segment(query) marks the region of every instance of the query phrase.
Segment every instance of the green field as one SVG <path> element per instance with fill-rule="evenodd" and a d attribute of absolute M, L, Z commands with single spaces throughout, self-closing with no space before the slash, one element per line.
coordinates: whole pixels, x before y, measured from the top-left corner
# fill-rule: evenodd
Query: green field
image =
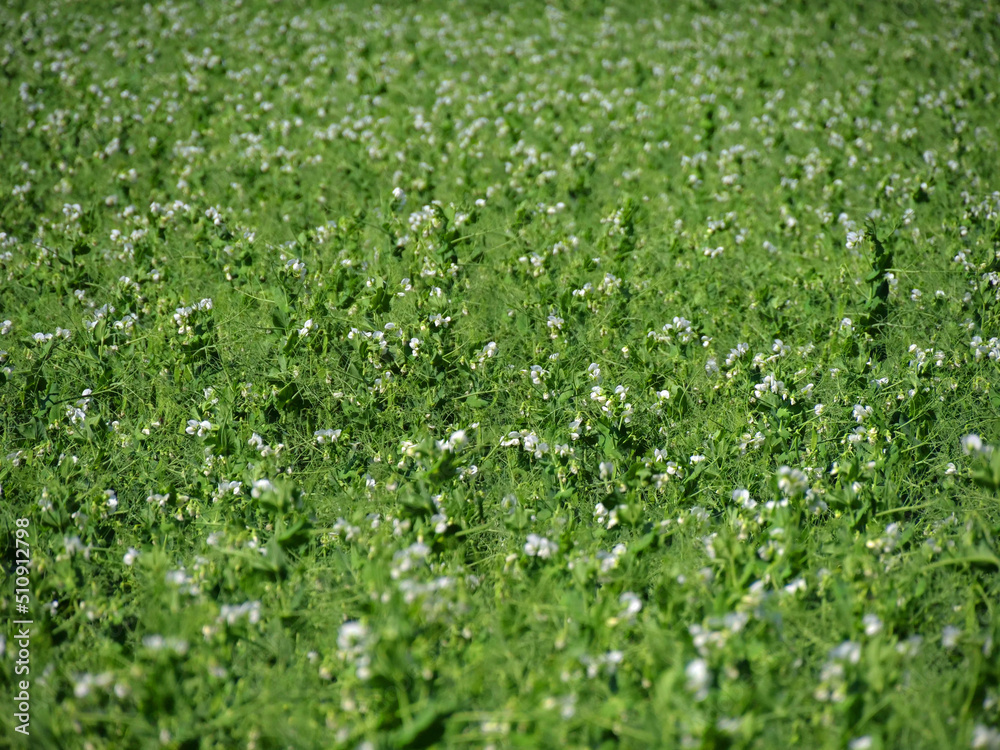
<path fill-rule="evenodd" d="M 985 2 L 592 2 L 429 2 L 331 5 L 303 0 L 129 3 L 7 0 L 0 20 L 0 748 L 175 749 L 603 748 L 1000 749 L 1000 345 L 1000 4 Z"/>

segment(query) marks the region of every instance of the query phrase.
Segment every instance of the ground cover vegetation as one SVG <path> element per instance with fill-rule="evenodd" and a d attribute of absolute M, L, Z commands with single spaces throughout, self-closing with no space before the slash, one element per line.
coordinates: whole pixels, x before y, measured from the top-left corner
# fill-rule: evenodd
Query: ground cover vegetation
<path fill-rule="evenodd" d="M 5 704 L 0 734 L 30 747 L 161 748 L 1000 748 L 1000 419 L 1000 63 L 995 2 L 813 3 L 430 3 L 334 6 L 308 2 L 98 3 L 7 2 L 0 13 L 3 180 L 0 191 L 0 549 L 4 562 L 0 612 L 13 621 L 18 528 L 31 548 L 31 738 L 20 738 Z M 16 690 L 14 641 L 0 635 L 4 696 Z"/>

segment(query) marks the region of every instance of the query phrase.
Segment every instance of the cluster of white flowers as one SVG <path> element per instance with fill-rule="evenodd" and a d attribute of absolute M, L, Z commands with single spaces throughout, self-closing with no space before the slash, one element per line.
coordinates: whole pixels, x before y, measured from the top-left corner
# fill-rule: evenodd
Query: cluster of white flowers
<path fill-rule="evenodd" d="M 511 431 L 500 442 L 500 447 L 516 447 L 520 445 L 524 451 L 533 455 L 536 459 L 540 459 L 550 451 L 550 445 L 544 441 L 533 431 L 522 430 L 520 431 Z"/>
<path fill-rule="evenodd" d="M 198 420 L 192 419 L 187 421 L 187 425 L 185 432 L 189 435 L 197 435 L 198 438 L 204 437 L 217 428 L 209 420 Z"/>
<path fill-rule="evenodd" d="M 344 661 L 350 661 L 354 663 L 356 676 L 363 681 L 371 678 L 371 659 L 367 652 L 371 644 L 372 636 L 369 630 L 363 623 L 356 621 L 347 621 L 340 626 L 337 639 L 338 653 L 338 658 Z"/>
<path fill-rule="evenodd" d="M 225 480 L 218 483 L 217 487 L 212 496 L 213 503 L 217 502 L 227 495 L 238 496 L 242 494 L 243 483 L 235 480 Z"/>
<path fill-rule="evenodd" d="M 902 529 L 898 523 L 894 522 L 886 526 L 881 536 L 871 539 L 866 542 L 866 548 L 882 554 L 887 554 L 892 552 L 900 542 L 902 535 Z"/>
<path fill-rule="evenodd" d="M 765 376 L 761 383 L 754 385 L 754 395 L 750 397 L 750 402 L 753 403 L 761 399 L 765 394 L 770 393 L 778 396 L 783 400 L 789 399 L 789 392 L 783 381 L 779 380 L 772 373 Z"/>
<path fill-rule="evenodd" d="M 589 679 L 595 679 L 602 671 L 609 676 L 615 673 L 619 664 L 621 664 L 624 658 L 623 652 L 618 650 L 614 650 L 603 654 L 593 657 L 585 653 L 580 655 L 579 659 L 581 663 L 586 669 L 586 674 Z"/>
<path fill-rule="evenodd" d="M 975 360 L 978 361 L 986 357 L 995 362 L 1000 362 L 1000 338 L 994 337 L 984 342 L 981 336 L 976 336 L 971 339 L 970 344 Z"/>
<path fill-rule="evenodd" d="M 606 394 L 600 385 L 596 385 L 591 388 L 590 398 L 600 404 L 601 411 L 610 418 L 621 419 L 623 423 L 627 424 L 631 422 L 635 413 L 632 402 L 626 401 L 629 388 L 623 385 L 616 386 L 613 394 Z"/>
<path fill-rule="evenodd" d="M 747 433 L 743 433 L 738 446 L 742 455 L 748 450 L 755 450 L 760 448 L 766 441 L 766 437 L 763 432 L 758 430 L 753 434 Z"/>
<path fill-rule="evenodd" d="M 445 316 L 440 313 L 435 313 L 428 316 L 428 321 L 433 324 L 435 328 L 443 326 L 447 327 L 453 319 L 449 316 Z"/>
<path fill-rule="evenodd" d="M 425 564 L 427 558 L 430 553 L 430 548 L 420 540 L 404 549 L 398 551 L 394 554 L 390 574 L 393 580 L 399 580 L 404 574 L 408 573 Z"/>
<path fill-rule="evenodd" d="M 820 702 L 841 703 L 846 699 L 848 684 L 846 669 L 848 665 L 855 665 L 860 661 L 861 653 L 861 645 L 852 641 L 846 641 L 830 650 L 826 661 L 822 667 L 819 684 L 813 694 L 815 699 Z"/>
<path fill-rule="evenodd" d="M 544 268 L 545 257 L 536 253 L 531 253 L 531 256 L 520 256 L 517 260 L 521 263 L 530 264 L 530 271 L 533 277 L 537 278 L 545 273 L 545 266 Z"/>
<path fill-rule="evenodd" d="M 884 624 L 880 617 L 877 614 L 869 613 L 862 618 L 862 623 L 866 636 L 873 637 L 882 631 Z"/>
<path fill-rule="evenodd" d="M 248 601 L 238 605 L 222 605 L 219 614 L 217 618 L 217 622 L 224 622 L 229 625 L 233 625 L 245 618 L 249 624 L 256 624 L 260 621 L 261 615 L 261 602 L 256 601 Z"/>
<path fill-rule="evenodd" d="M 150 205 L 149 211 L 152 215 L 161 217 L 167 220 L 173 220 L 177 214 L 189 214 L 193 211 L 191 206 L 178 199 L 168 204 L 164 205 L 154 201 Z"/>
<path fill-rule="evenodd" d="M 734 611 L 719 617 L 709 617 L 705 625 L 693 624 L 688 627 L 693 644 L 702 657 L 709 658 L 712 652 L 721 650 L 731 637 L 741 632 L 749 621 L 750 615 L 745 611 Z"/>
<path fill-rule="evenodd" d="M 278 443 L 274 445 L 270 445 L 265 443 L 260 435 L 254 432 L 247 443 L 258 452 L 261 457 L 267 457 L 273 455 L 278 455 L 285 447 L 283 443 Z"/>
<path fill-rule="evenodd" d="M 88 388 L 82 392 L 83 398 L 79 399 L 71 406 L 66 406 L 65 414 L 70 423 L 74 425 L 79 424 L 85 420 L 91 399 L 92 390 Z"/>
<path fill-rule="evenodd" d="M 164 636 L 157 634 L 152 634 L 143 637 L 143 646 L 152 651 L 169 651 L 182 656 L 188 651 L 189 646 L 188 642 L 184 639 L 172 636 Z"/>
<path fill-rule="evenodd" d="M 468 444 L 468 438 L 465 430 L 458 430 L 452 433 L 447 440 L 437 440 L 435 444 L 438 450 L 442 452 L 447 452 L 454 453 L 462 451 Z"/>
<path fill-rule="evenodd" d="M 747 354 L 750 352 L 750 344 L 740 343 L 734 348 L 729 350 L 729 354 L 726 358 L 725 366 L 729 369 Z"/>
<path fill-rule="evenodd" d="M 981 724 L 976 724 L 973 729 L 973 733 L 970 746 L 974 750 L 1000 750 L 1000 730 Z"/>
<path fill-rule="evenodd" d="M 684 476 L 681 467 L 674 461 L 668 459 L 666 450 L 657 448 L 653 452 L 653 460 L 645 459 L 644 463 L 649 469 L 654 466 L 663 468 L 651 477 L 655 488 L 661 491 L 669 481 L 676 476 L 678 478 Z M 693 465 L 698 463 L 706 457 L 702 456 L 692 456 L 689 462 Z"/>
<path fill-rule="evenodd" d="M 111 672 L 104 672 L 96 675 L 88 673 L 77 676 L 74 681 L 74 694 L 76 698 L 81 699 L 85 698 L 91 693 L 94 688 L 107 689 L 111 687 L 115 682 L 114 674 Z M 122 683 L 118 683 L 122 685 L 120 691 L 123 697 L 127 695 L 127 687 Z"/>
<path fill-rule="evenodd" d="M 558 552 L 559 548 L 557 544 L 544 537 L 534 534 L 529 534 L 526 542 L 524 546 L 524 554 L 530 557 L 537 557 L 543 559 L 548 559 Z"/>
<path fill-rule="evenodd" d="M 331 530 L 328 534 L 329 537 L 336 540 L 351 541 L 358 537 L 361 532 L 361 528 L 353 524 L 342 518 L 338 517 Z"/>
<path fill-rule="evenodd" d="M 476 356 L 475 361 L 470 363 L 470 368 L 474 370 L 483 365 L 486 360 L 494 357 L 497 351 L 497 344 L 493 341 L 489 341 Z"/>
<path fill-rule="evenodd" d="M 603 503 L 599 502 L 595 506 L 593 517 L 596 523 L 610 530 L 619 524 L 618 507 L 614 507 L 609 510 Z"/>
<path fill-rule="evenodd" d="M 209 298 L 204 298 L 194 305 L 188 306 L 184 306 L 176 308 L 173 318 L 178 329 L 178 335 L 188 335 L 193 332 L 193 328 L 190 323 L 190 318 L 196 313 L 204 311 L 209 311 L 213 309 L 213 301 Z"/>
<path fill-rule="evenodd" d="M 806 474 L 798 469 L 791 468 L 787 466 L 781 466 L 778 470 L 778 489 L 786 498 L 793 499 L 802 495 L 808 488 L 808 478 Z"/>
<path fill-rule="evenodd" d="M 135 313 L 127 313 L 120 319 L 114 322 L 112 327 L 116 330 L 120 330 L 126 333 L 130 333 L 138 320 L 138 315 Z M 57 329 L 57 333 L 58 335 L 61 329 Z M 65 338 L 69 338 L 69 336 L 65 334 Z"/>
<path fill-rule="evenodd" d="M 79 536 L 75 535 L 71 537 L 64 537 L 63 540 L 66 558 L 71 558 L 79 553 L 83 555 L 85 559 L 89 560 L 92 549 L 92 545 L 88 544 L 85 546 Z"/>
<path fill-rule="evenodd" d="M 683 317 L 675 316 L 671 322 L 664 325 L 660 331 L 649 330 L 646 336 L 662 343 L 673 343 L 675 340 L 680 343 L 688 343 L 699 338 L 692 322 Z M 711 339 L 707 337 L 701 337 L 702 346 L 707 346 L 711 343 Z"/>
<path fill-rule="evenodd" d="M 602 292 L 606 296 L 611 296 L 620 290 L 623 283 L 622 279 L 609 272 L 605 272 L 603 279 L 598 284 L 596 288 L 596 292 Z"/>
<path fill-rule="evenodd" d="M 565 320 L 554 313 L 550 313 L 547 319 L 547 326 L 550 332 L 550 338 L 554 339 L 558 338 L 559 332 L 561 331 L 564 324 Z"/>
<path fill-rule="evenodd" d="M 287 259 L 285 267 L 287 272 L 294 277 L 302 281 L 306 277 L 307 269 L 306 264 L 300 259 L 297 258 Z"/>
<path fill-rule="evenodd" d="M 733 490 L 731 497 L 734 502 L 739 504 L 743 509 L 750 510 L 754 509 L 757 505 L 757 501 L 751 497 L 749 490 L 744 488 Z"/>
<path fill-rule="evenodd" d="M 933 362 L 934 366 L 939 368 L 943 366 L 946 356 L 943 351 L 930 349 L 922 349 L 913 343 L 908 350 L 913 355 L 913 359 L 909 361 L 909 366 L 919 371 L 926 369 Z"/>
<path fill-rule="evenodd" d="M 619 597 L 619 604 L 623 605 L 623 608 L 616 617 L 610 619 L 608 623 L 610 626 L 614 626 L 621 622 L 634 622 L 639 613 L 643 608 L 643 603 L 640 597 L 635 593 L 631 591 L 625 591 Z"/>
<path fill-rule="evenodd" d="M 267 479 L 254 480 L 251 490 L 251 498 L 258 499 L 268 492 L 274 492 L 275 488 L 272 482 Z"/>
<path fill-rule="evenodd" d="M 395 324 L 390 322 L 385 324 L 383 330 L 363 331 L 353 327 L 350 330 L 347 335 L 348 340 L 370 341 L 380 352 L 384 352 L 388 346 L 387 335 L 393 335 L 399 338 L 403 338 L 402 331 L 397 328 Z"/>
<path fill-rule="evenodd" d="M 57 327 L 54 335 L 53 333 L 41 332 L 34 333 L 32 336 L 33 341 L 39 344 L 43 344 L 51 340 L 55 337 L 59 337 L 65 339 L 69 339 L 71 336 L 71 331 L 58 327 Z"/>
<path fill-rule="evenodd" d="M 614 546 L 611 551 L 598 550 L 595 556 L 599 566 L 599 570 L 602 574 L 606 574 L 618 567 L 627 552 L 626 544 L 620 543 Z"/>
<path fill-rule="evenodd" d="M 164 579 L 166 583 L 177 587 L 180 592 L 195 597 L 200 595 L 201 591 L 200 587 L 195 583 L 193 577 L 189 575 L 184 567 L 167 572 Z"/>
<path fill-rule="evenodd" d="M 162 493 L 152 493 L 146 499 L 147 503 L 154 504 L 160 507 L 164 507 L 171 497 L 169 493 L 160 494 Z"/>
<path fill-rule="evenodd" d="M 83 320 L 84 327 L 89 331 L 92 331 L 98 324 L 98 323 L 111 315 L 116 311 L 115 307 L 109 304 L 106 304 L 93 311 L 89 320 Z"/>
<path fill-rule="evenodd" d="M 600 219 L 601 224 L 607 226 L 606 233 L 606 237 L 611 238 L 624 237 L 626 233 L 625 222 L 625 208 L 619 207 L 609 215 Z"/>

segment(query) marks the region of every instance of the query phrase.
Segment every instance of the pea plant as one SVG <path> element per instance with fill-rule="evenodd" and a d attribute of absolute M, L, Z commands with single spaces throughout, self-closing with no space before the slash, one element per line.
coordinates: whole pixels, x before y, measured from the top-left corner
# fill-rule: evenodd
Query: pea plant
<path fill-rule="evenodd" d="M 62 748 L 675 748 L 1000 749 L 1000 67 L 995 3 L 791 3 L 441 2 L 328 5 L 310 0 L 100 4 L 46 0 L 8 4 L 1 14 L 0 347 L 0 615 L 1 734 L 17 747 Z"/>

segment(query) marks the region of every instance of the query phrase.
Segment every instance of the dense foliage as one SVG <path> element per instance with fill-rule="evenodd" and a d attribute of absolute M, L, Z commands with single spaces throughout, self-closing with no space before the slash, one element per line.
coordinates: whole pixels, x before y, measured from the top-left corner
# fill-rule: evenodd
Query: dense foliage
<path fill-rule="evenodd" d="M 107 3 L 8 2 L 0 15 L 0 170 L 0 548 L 5 564 L 0 614 L 13 621 L 17 519 L 26 519 L 31 553 L 31 738 L 16 735 L 8 707 L 0 715 L 0 735 L 40 748 L 614 748 L 1000 748 L 1000 391 L 1000 10 L 995 3 L 623 3 L 423 3 L 361 7 L 297 1 Z M 3 695 L 15 691 L 14 642 L 0 635 Z"/>

